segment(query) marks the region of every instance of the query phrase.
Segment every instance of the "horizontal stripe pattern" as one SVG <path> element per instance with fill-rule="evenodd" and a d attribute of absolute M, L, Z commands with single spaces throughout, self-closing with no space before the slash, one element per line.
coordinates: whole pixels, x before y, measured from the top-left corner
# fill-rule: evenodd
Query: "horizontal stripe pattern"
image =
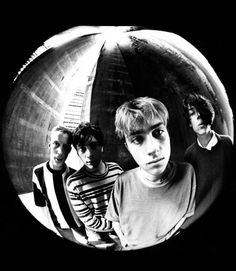
<path fill-rule="evenodd" d="M 119 165 L 113 162 L 106 162 L 106 172 L 102 175 L 94 175 L 86 171 L 84 167 L 70 176 L 67 180 L 67 184 L 66 185 L 71 203 L 75 211 L 79 218 L 85 225 L 87 227 L 97 231 L 107 231 L 112 230 L 112 223 L 104 218 L 106 212 L 110 197 L 113 186 L 117 178 L 123 171 Z"/>

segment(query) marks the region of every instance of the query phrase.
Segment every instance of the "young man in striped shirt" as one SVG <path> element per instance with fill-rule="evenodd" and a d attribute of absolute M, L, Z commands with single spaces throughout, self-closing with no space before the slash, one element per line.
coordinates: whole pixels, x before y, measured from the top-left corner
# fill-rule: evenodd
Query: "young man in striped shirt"
<path fill-rule="evenodd" d="M 52 129 L 49 146 L 50 156 L 49 160 L 34 167 L 32 180 L 33 184 L 33 195 L 35 204 L 38 208 L 38 214 L 41 214 L 42 220 L 42 224 L 59 235 L 60 236 L 77 243 L 88 244 L 83 224 L 79 220 L 75 215 L 70 203 L 66 189 L 65 184 L 67 177 L 72 174 L 75 170 L 67 166 L 65 162 L 71 150 L 72 138 L 72 132 L 63 126 L 57 126 Z"/>
<path fill-rule="evenodd" d="M 70 200 L 73 207 L 80 220 L 84 223 L 88 237 L 88 240 L 97 247 L 100 248 L 115 244 L 113 237 L 118 240 L 114 235 L 114 232 L 111 221 L 109 221 L 104 217 L 106 212 L 112 189 L 117 177 L 123 172 L 122 168 L 116 163 L 112 162 L 106 162 L 102 160 L 104 137 L 103 133 L 98 126 L 88 122 L 83 122 L 77 127 L 73 133 L 73 145 L 83 164 L 82 168 L 81 168 L 67 179 L 67 188 Z"/>

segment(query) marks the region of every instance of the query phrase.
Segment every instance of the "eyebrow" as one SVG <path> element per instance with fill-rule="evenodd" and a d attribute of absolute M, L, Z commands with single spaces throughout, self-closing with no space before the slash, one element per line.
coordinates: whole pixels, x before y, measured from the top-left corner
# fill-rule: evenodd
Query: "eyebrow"
<path fill-rule="evenodd" d="M 130 133 L 128 137 L 129 137 L 145 133 L 150 131 L 163 125 L 164 125 L 164 122 L 162 121 L 160 122 L 159 122 L 149 127 L 148 130 L 142 129 L 136 130 Z"/>

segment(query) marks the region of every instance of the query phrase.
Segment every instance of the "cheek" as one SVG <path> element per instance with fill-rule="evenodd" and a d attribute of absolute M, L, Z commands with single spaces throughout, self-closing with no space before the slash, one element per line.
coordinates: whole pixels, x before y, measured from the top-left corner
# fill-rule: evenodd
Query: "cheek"
<path fill-rule="evenodd" d="M 144 155 L 142 151 L 142 148 L 139 148 L 135 146 L 128 145 L 128 150 L 134 159 L 139 165 L 141 160 L 142 162 Z"/>
<path fill-rule="evenodd" d="M 80 153 L 77 153 L 80 159 L 83 161 L 85 160 L 85 155 Z"/>
<path fill-rule="evenodd" d="M 197 117 L 193 117 L 191 122 L 192 122 L 193 125 L 199 122 L 199 119 Z"/>
<path fill-rule="evenodd" d="M 51 155 L 55 153 L 55 149 L 54 148 L 50 148 L 50 153 Z"/>
<path fill-rule="evenodd" d="M 169 159 L 167 160 L 169 160 L 171 152 L 171 149 L 170 142 L 169 142 L 166 147 L 166 152 L 165 157 Z"/>
<path fill-rule="evenodd" d="M 164 155 L 165 153 L 165 157 L 168 158 L 170 157 L 171 150 L 170 137 L 168 136 L 163 143 L 163 146 L 162 151 Z"/>

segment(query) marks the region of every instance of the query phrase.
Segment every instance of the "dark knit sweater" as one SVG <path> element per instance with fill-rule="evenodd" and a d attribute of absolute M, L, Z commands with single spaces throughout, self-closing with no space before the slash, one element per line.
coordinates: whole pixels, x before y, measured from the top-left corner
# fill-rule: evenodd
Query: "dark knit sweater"
<path fill-rule="evenodd" d="M 216 133 L 218 141 L 216 145 L 210 150 L 205 149 L 200 147 L 196 142 L 188 147 L 185 153 L 185 161 L 191 163 L 195 169 L 197 186 L 196 193 L 196 208 L 195 212 L 194 219 L 196 219 L 204 213 L 213 203 L 220 193 L 231 180 L 229 180 L 229 173 L 231 169 L 230 165 L 232 157 L 232 141 L 230 137 L 225 135 L 220 135 Z"/>

